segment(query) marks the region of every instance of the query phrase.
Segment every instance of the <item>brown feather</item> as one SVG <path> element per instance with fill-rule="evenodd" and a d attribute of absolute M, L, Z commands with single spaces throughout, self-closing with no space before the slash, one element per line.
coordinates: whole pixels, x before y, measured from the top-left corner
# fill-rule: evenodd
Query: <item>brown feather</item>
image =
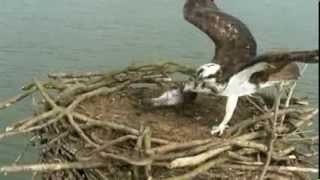
<path fill-rule="evenodd" d="M 226 81 L 234 74 L 240 71 L 240 69 L 252 60 L 256 56 L 256 52 L 257 46 L 255 40 L 253 36 L 245 24 L 238 19 L 222 11 L 217 7 L 213 1 L 209 0 L 187 0 L 184 6 L 184 16 L 187 21 L 194 25 L 210 37 L 215 44 L 215 53 L 214 62 L 221 65 L 222 72 L 223 76 L 216 81 L 222 82 Z"/>
<path fill-rule="evenodd" d="M 250 64 L 243 68 L 244 69 L 254 65 L 258 63 L 268 63 L 269 65 L 265 70 L 255 73 L 250 77 L 250 82 L 256 84 L 263 83 L 267 81 L 276 80 L 289 80 L 298 78 L 300 73 L 298 68 L 296 64 L 294 66 L 293 62 L 314 63 L 319 63 L 319 50 L 313 50 L 311 51 L 306 51 L 284 52 L 279 52 L 264 54 L 256 57 L 254 61 Z M 289 66 L 289 64 L 293 64 Z"/>
<path fill-rule="evenodd" d="M 300 76 L 300 70 L 297 64 L 295 63 L 291 63 L 282 68 L 279 72 L 275 73 L 269 75 L 268 81 L 273 81 L 290 80 L 297 80 Z"/>

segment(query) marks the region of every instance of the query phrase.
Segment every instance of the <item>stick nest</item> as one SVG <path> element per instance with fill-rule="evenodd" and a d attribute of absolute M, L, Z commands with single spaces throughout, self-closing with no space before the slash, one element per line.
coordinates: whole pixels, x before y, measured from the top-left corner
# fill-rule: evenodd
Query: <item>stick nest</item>
<path fill-rule="evenodd" d="M 23 93 L 0 103 L 0 109 L 8 108 L 26 97 L 39 92 L 37 111 L 33 116 L 17 122 L 8 127 L 4 133 L 0 134 L 0 141 L 11 136 L 28 133 L 33 135 L 32 141 L 40 150 L 40 161 L 34 164 L 23 164 L 0 167 L 1 172 L 33 171 L 35 176 L 39 176 L 44 179 L 131 179 L 135 180 L 168 179 L 172 180 L 193 179 L 257 179 L 261 178 L 278 179 L 306 179 L 310 173 L 318 173 L 309 160 L 317 156 L 312 149 L 318 138 L 307 133 L 306 127 L 310 125 L 318 110 L 307 105 L 307 101 L 301 98 L 287 96 L 283 96 L 279 104 L 273 103 L 273 99 L 262 94 L 255 94 L 251 96 L 241 97 L 236 110 L 230 123 L 230 128 L 220 137 L 210 135 L 211 126 L 219 124 L 224 115 L 225 103 L 225 98 L 211 95 L 199 95 L 195 102 L 175 107 L 159 108 L 154 108 L 144 105 L 144 100 L 156 96 L 171 88 L 180 86 L 182 82 L 192 77 L 194 70 L 177 64 L 166 63 L 158 65 L 131 66 L 123 70 L 110 73 L 54 74 L 49 74 L 49 81 L 41 82 L 37 80 L 25 87 Z M 275 113 L 272 106 L 276 106 L 280 109 Z M 272 128 L 276 122 L 276 129 Z M 267 173 L 260 175 L 262 171 Z"/>

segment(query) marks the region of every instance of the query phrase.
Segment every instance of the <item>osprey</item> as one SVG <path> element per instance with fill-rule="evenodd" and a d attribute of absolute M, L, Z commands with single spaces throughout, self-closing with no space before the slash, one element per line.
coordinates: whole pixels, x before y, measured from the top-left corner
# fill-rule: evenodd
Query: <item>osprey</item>
<path fill-rule="evenodd" d="M 196 72 L 196 80 L 186 83 L 183 87 L 165 92 L 160 97 L 151 99 L 151 103 L 155 106 L 168 106 L 180 104 L 192 100 L 196 97 L 196 93 L 212 93 L 221 96 L 226 96 L 227 98 L 225 113 L 223 120 L 218 126 L 212 128 L 211 134 L 219 133 L 221 135 L 226 127 L 232 116 L 237 104 L 239 96 L 249 95 L 262 88 L 274 85 L 285 80 L 294 80 L 298 79 L 300 75 L 299 68 L 293 61 L 312 63 L 318 63 L 318 50 L 277 53 L 270 53 L 257 56 L 257 47 L 255 39 L 245 24 L 238 19 L 220 10 L 216 5 L 213 0 L 186 0 L 184 7 L 184 18 L 203 32 L 215 43 L 215 54 L 212 63 L 205 64 L 199 67 Z"/>

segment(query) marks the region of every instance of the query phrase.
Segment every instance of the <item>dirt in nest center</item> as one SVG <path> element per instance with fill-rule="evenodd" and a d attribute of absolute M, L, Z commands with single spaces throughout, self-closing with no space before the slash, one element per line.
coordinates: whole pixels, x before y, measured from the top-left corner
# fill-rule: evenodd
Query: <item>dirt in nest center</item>
<path fill-rule="evenodd" d="M 197 140 L 211 137 L 210 132 L 212 126 L 217 125 L 222 121 L 224 114 L 226 101 L 226 97 L 219 97 L 200 94 L 193 103 L 184 106 L 168 107 L 162 107 L 152 108 L 141 105 L 142 96 L 155 96 L 160 93 L 153 90 L 145 89 L 136 89 L 132 88 L 125 91 L 120 92 L 107 96 L 99 96 L 88 100 L 81 105 L 81 111 L 91 117 L 105 121 L 111 121 L 127 125 L 136 129 L 139 129 L 141 125 L 148 126 L 151 128 L 153 137 L 161 138 L 177 142 L 183 142 L 193 140 Z M 252 116 L 257 111 L 250 105 L 245 98 L 241 98 L 238 102 L 237 108 L 229 125 L 237 123 L 237 121 L 245 119 Z"/>

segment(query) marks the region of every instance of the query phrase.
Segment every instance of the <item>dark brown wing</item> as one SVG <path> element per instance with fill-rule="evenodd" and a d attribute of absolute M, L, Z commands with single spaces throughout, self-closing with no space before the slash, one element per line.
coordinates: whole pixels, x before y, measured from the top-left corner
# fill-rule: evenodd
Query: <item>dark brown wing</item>
<path fill-rule="evenodd" d="M 257 48 L 255 40 L 245 24 L 244 24 L 238 19 L 219 10 L 215 4 L 210 0 L 187 0 L 184 6 L 184 16 L 186 20 L 197 27 L 209 36 L 215 44 L 216 47 L 215 52 L 214 62 L 222 66 L 222 76 L 220 81 L 226 81 L 231 76 L 236 73 L 256 56 L 256 50 Z"/>
<path fill-rule="evenodd" d="M 253 60 L 251 64 L 249 64 L 242 69 L 249 68 L 254 65 L 258 63 L 268 63 L 269 66 L 264 70 L 256 73 L 250 78 L 250 82 L 258 84 L 259 83 L 263 83 L 267 81 L 293 80 L 298 78 L 300 74 L 299 73 L 299 69 L 294 62 L 311 63 L 319 63 L 319 50 L 312 50 L 310 51 L 305 51 L 283 52 L 279 52 L 269 53 L 258 56 Z"/>

